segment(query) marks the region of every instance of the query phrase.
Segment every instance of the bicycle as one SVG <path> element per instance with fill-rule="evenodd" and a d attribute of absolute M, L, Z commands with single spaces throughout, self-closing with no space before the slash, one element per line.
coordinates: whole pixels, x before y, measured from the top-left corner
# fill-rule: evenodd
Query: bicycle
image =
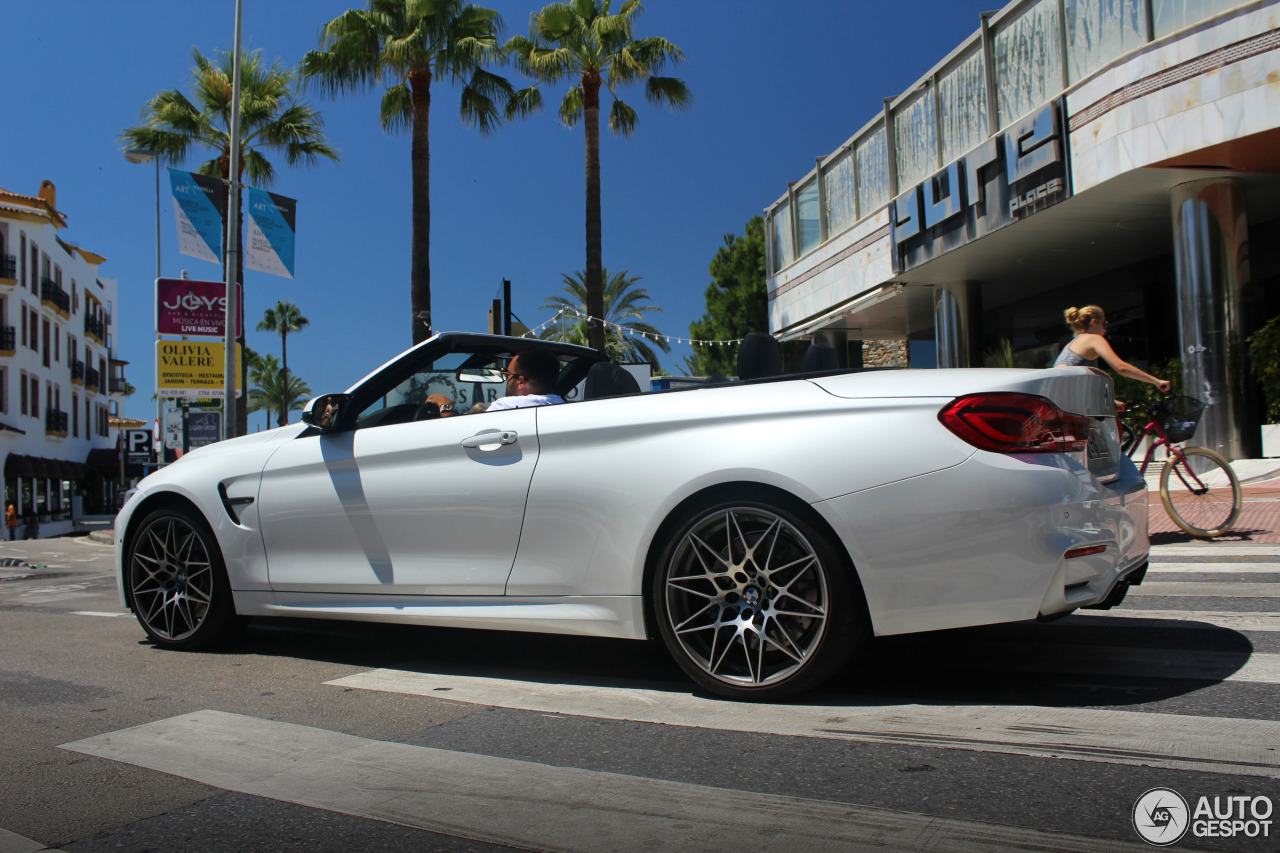
<path fill-rule="evenodd" d="M 1122 450 L 1131 460 L 1141 438 L 1154 434 L 1155 439 L 1147 449 L 1139 469 L 1144 477 L 1157 449 L 1164 446 L 1169 454 L 1160 475 L 1159 490 L 1162 504 L 1175 524 L 1186 533 L 1199 538 L 1214 538 L 1228 532 L 1237 520 L 1242 507 L 1242 493 L 1238 478 L 1227 460 L 1216 452 L 1204 447 L 1178 447 L 1177 443 L 1191 439 L 1206 404 L 1194 398 L 1183 396 L 1174 396 L 1142 407 L 1151 418 L 1139 433 L 1121 422 Z"/>

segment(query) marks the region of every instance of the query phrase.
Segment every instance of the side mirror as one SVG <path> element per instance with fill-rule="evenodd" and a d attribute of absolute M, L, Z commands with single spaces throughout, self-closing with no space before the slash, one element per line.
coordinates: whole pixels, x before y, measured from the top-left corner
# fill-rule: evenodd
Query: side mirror
<path fill-rule="evenodd" d="M 332 393 L 318 396 L 313 398 L 304 406 L 301 417 L 301 421 L 324 432 L 330 432 L 335 430 L 341 421 L 345 408 L 352 398 L 350 394 L 340 393 Z"/>

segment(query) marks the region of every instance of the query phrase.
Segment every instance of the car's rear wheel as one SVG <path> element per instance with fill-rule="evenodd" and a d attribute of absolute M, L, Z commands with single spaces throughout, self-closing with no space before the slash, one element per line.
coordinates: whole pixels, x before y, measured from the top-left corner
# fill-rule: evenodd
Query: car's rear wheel
<path fill-rule="evenodd" d="M 146 516 L 129 542 L 125 556 L 125 580 L 129 599 L 137 619 L 148 636 L 158 644 L 171 648 L 194 649 L 206 648 L 226 639 L 239 627 L 221 553 L 212 532 L 204 520 L 192 512 L 178 508 L 162 508 Z"/>
<path fill-rule="evenodd" d="M 829 541 L 830 536 L 800 512 L 767 502 L 732 500 L 702 506 L 688 513 L 675 528 L 657 563 L 651 590 L 662 640 L 681 668 L 704 689 L 727 698 L 758 701 L 781 699 L 814 688 L 847 663 L 866 633 L 865 605 L 846 554 Z"/>

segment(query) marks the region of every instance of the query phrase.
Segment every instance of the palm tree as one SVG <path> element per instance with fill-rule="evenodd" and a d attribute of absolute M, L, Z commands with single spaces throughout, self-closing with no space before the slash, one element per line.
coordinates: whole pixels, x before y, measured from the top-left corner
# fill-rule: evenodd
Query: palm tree
<path fill-rule="evenodd" d="M 461 116 L 464 123 L 478 127 L 483 135 L 493 131 L 502 118 L 493 97 L 511 98 L 513 89 L 505 79 L 481 68 L 486 60 L 499 60 L 498 35 L 503 25 L 498 12 L 458 0 L 368 0 L 367 10 L 351 9 L 326 24 L 321 33 L 321 50 L 308 52 L 300 63 L 303 76 L 316 79 L 330 96 L 363 91 L 388 84 L 381 101 L 381 121 L 384 131 L 411 130 L 412 205 L 411 280 L 412 341 L 416 344 L 430 335 L 430 241 L 429 114 L 432 80 L 439 78 L 461 85 Z"/>
<path fill-rule="evenodd" d="M 165 164 L 179 166 L 197 151 L 208 151 L 214 156 L 198 165 L 197 173 L 225 180 L 232 176 L 230 162 L 230 123 L 233 93 L 234 57 L 219 50 L 212 61 L 193 48 L 193 98 L 176 89 L 164 91 L 149 100 L 142 112 L 143 125 L 123 129 L 119 141 L 124 148 L 149 150 Z M 277 173 L 265 152 L 280 153 L 287 165 L 315 165 L 321 157 L 336 161 L 340 156 L 325 140 L 322 117 L 312 107 L 298 100 L 293 88 L 297 75 L 277 62 L 267 66 L 258 51 L 241 54 L 241 98 L 240 120 L 241 156 L 234 175 L 238 181 L 247 173 L 250 184 L 269 187 Z M 237 434 L 245 433 L 247 412 L 243 401 L 237 408 Z M 242 270 L 236 270 L 236 281 L 243 280 Z M 246 365 L 242 366 L 241 380 L 244 385 Z M 226 200 L 221 204 L 225 223 Z"/>
<path fill-rule="evenodd" d="M 307 400 L 313 395 L 307 384 L 299 378 L 286 376 L 282 368 L 273 372 L 264 372 L 249 393 L 250 404 L 255 411 L 265 409 L 269 412 L 273 411 L 277 412 L 277 426 L 284 426 L 288 424 L 288 413 L 302 408 Z"/>
<path fill-rule="evenodd" d="M 301 314 L 297 305 L 291 301 L 283 300 L 277 302 L 277 306 L 265 310 L 263 320 L 258 323 L 256 327 L 257 331 L 265 331 L 279 334 L 282 342 L 281 370 L 288 375 L 287 354 L 287 336 L 291 333 L 296 333 L 309 325 L 309 320 Z"/>
<path fill-rule="evenodd" d="M 569 128 L 582 121 L 585 129 L 586 183 L 586 313 L 593 318 L 604 318 L 604 274 L 603 270 L 599 134 L 600 92 L 602 85 L 613 99 L 608 121 L 614 134 L 631 135 L 637 122 L 637 112 L 618 97 L 618 88 L 643 81 L 647 100 L 676 109 L 687 109 L 693 101 L 686 84 L 677 78 L 656 76 L 669 60 L 674 63 L 684 60 L 681 49 L 662 37 L 635 39 L 632 26 L 643 10 L 639 0 L 625 0 L 616 14 L 611 13 L 612 0 L 576 0 L 549 4 L 531 17 L 529 37 L 512 37 L 503 48 L 536 84 L 517 93 L 507 104 L 507 117 L 529 113 L 542 105 L 538 83 L 551 84 L 570 77 L 575 83 L 560 101 L 559 118 Z M 589 324 L 589 346 L 605 352 L 606 328 L 597 321 Z"/>
<path fill-rule="evenodd" d="M 650 340 L 665 353 L 670 351 L 670 345 L 657 328 L 644 321 L 644 315 L 652 310 L 663 314 L 663 309 L 648 303 L 649 297 L 646 289 L 634 285 L 643 278 L 629 275 L 629 269 L 611 276 L 604 268 L 605 287 L 603 296 L 604 308 L 600 315 L 605 318 L 605 352 L 613 360 L 619 362 L 647 361 L 656 372 L 660 367 L 657 356 L 648 344 Z M 539 338 L 588 345 L 588 323 L 578 315 L 586 314 L 587 287 L 585 274 L 578 270 L 573 276 L 563 275 L 565 296 L 550 297 L 540 308 L 562 311 L 561 320 L 543 329 Z"/>
<path fill-rule="evenodd" d="M 265 410 L 267 427 L 270 428 L 272 410 L 260 390 L 267 384 L 269 378 L 280 371 L 280 365 L 277 359 L 272 355 L 260 355 L 246 346 L 246 354 L 249 367 L 249 379 L 251 386 L 248 403 L 248 413 Z"/>

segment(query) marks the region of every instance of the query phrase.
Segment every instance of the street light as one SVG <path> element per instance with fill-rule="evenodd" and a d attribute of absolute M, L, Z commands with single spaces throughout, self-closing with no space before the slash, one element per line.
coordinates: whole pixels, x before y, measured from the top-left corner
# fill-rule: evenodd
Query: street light
<path fill-rule="evenodd" d="M 161 225 L 160 202 L 160 159 L 155 152 L 147 149 L 127 149 L 124 154 L 126 161 L 135 164 L 142 164 L 152 160 L 155 165 L 156 222 L 156 269 L 155 273 L 157 281 L 161 276 Z M 158 464 L 163 458 L 163 437 L 164 433 L 163 402 L 162 397 L 157 393 L 157 409 L 156 420 L 161 430 L 161 440 L 156 449 L 156 460 Z M 122 456 L 121 463 L 121 479 L 123 484 L 124 461 Z"/>

